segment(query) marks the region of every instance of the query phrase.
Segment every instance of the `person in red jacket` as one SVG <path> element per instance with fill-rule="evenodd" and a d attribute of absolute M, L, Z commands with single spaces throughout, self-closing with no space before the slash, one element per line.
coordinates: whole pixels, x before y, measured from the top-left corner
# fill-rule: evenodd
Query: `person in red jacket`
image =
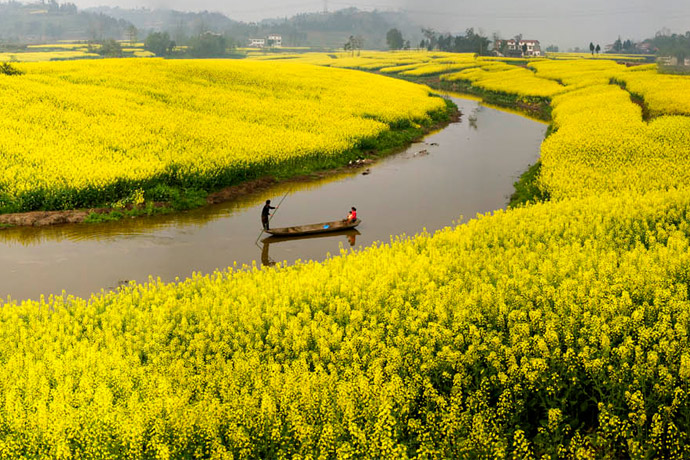
<path fill-rule="evenodd" d="M 348 214 L 347 219 L 346 219 L 348 223 L 351 223 L 356 221 L 357 219 L 357 211 L 355 207 L 354 208 L 353 206 Z"/>

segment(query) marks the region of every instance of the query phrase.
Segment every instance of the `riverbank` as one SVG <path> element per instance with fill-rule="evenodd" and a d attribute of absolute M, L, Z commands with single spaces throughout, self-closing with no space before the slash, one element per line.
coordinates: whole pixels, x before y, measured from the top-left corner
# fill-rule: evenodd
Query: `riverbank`
<path fill-rule="evenodd" d="M 546 122 L 551 122 L 551 108 L 549 98 L 539 97 L 525 97 L 507 93 L 485 90 L 472 85 L 469 81 L 449 81 L 440 79 L 440 75 L 418 77 L 395 74 L 382 74 L 390 77 L 397 78 L 414 83 L 426 85 L 439 91 L 465 94 L 476 97 L 489 104 L 518 111 L 538 120 Z"/>
<path fill-rule="evenodd" d="M 543 98 L 522 98 L 516 95 L 486 91 L 471 85 L 471 82 L 442 80 L 437 76 L 417 77 L 403 76 L 396 74 L 385 74 L 393 77 L 420 84 L 424 84 L 439 91 L 463 94 L 478 98 L 483 102 L 516 111 L 527 116 L 549 124 L 545 138 L 552 132 L 552 122 L 550 100 Z M 514 184 L 515 190 L 510 197 L 507 207 L 511 208 L 549 200 L 549 194 L 538 187 L 538 180 L 541 167 L 541 160 L 539 160 L 525 171 Z"/>
<path fill-rule="evenodd" d="M 191 189 L 171 186 L 159 187 L 160 193 L 169 196 L 168 200 L 145 199 L 142 194 L 135 190 L 130 197 L 121 200 L 114 206 L 103 206 L 83 209 L 21 212 L 0 214 L 0 230 L 15 227 L 42 226 L 83 223 L 95 223 L 184 211 L 200 207 L 234 200 L 243 195 L 269 189 L 279 183 L 301 183 L 318 180 L 353 169 L 363 168 L 382 158 L 401 150 L 431 133 L 459 120 L 461 115 L 456 105 L 446 98 L 446 107 L 442 111 L 430 113 L 429 118 L 420 124 L 394 127 L 374 139 L 362 140 L 359 147 L 346 152 L 337 158 L 323 162 L 282 165 L 258 177 L 252 177 L 240 183 L 213 190 Z"/>
<path fill-rule="evenodd" d="M 227 201 L 221 196 L 218 204 L 203 206 L 183 212 L 174 212 L 142 218 L 122 218 L 112 222 L 8 228 L 0 232 L 1 294 L 16 299 L 37 299 L 66 292 L 86 298 L 102 289 L 115 289 L 125 281 L 147 282 L 150 275 L 167 282 L 190 277 L 194 273 L 210 273 L 232 266 L 260 266 L 264 257 L 259 212 L 266 199 L 281 206 L 270 223 L 274 228 L 335 220 L 344 215 L 354 205 L 363 220 L 353 245 L 345 236 L 268 243 L 268 258 L 282 265 L 293 265 L 299 260 L 320 262 L 351 248 L 357 251 L 387 242 L 394 238 L 434 232 L 462 223 L 474 216 L 504 209 L 520 172 L 537 160 L 540 143 L 546 127 L 529 119 L 481 105 L 478 101 L 450 96 L 463 115 L 460 121 L 433 132 L 406 148 L 378 158 L 369 164 L 341 167 L 341 173 L 326 173 L 319 179 L 316 173 L 287 180 L 273 178 L 252 184 L 254 189 L 234 190 L 238 198 Z"/>

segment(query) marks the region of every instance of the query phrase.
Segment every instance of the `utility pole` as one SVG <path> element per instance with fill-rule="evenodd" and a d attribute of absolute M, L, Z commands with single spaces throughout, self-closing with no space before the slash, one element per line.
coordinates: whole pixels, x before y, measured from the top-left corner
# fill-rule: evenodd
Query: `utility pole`
<path fill-rule="evenodd" d="M 328 0 L 324 0 L 324 13 L 328 13 Z"/>

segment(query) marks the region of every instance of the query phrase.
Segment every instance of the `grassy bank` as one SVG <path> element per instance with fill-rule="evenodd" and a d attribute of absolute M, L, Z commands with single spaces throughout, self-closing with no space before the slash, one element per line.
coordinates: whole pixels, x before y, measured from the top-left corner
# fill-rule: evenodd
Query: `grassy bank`
<path fill-rule="evenodd" d="M 391 74 L 391 76 L 415 83 L 423 84 L 440 91 L 451 92 L 469 95 L 480 98 L 486 103 L 518 111 L 524 113 L 529 116 L 544 121 L 551 121 L 551 110 L 549 98 L 539 97 L 522 96 L 502 92 L 490 91 L 474 86 L 468 81 L 450 81 L 442 80 L 437 76 L 414 77 Z"/>
<path fill-rule="evenodd" d="M 549 198 L 548 192 L 541 190 L 538 185 L 538 180 L 541 169 L 541 162 L 537 161 L 534 165 L 532 165 L 520 176 L 519 180 L 514 183 L 515 192 L 511 196 L 507 207 L 511 208 L 532 203 L 547 201 Z"/>
<path fill-rule="evenodd" d="M 150 188 L 132 188 L 139 184 L 130 185 L 131 193 L 120 200 L 100 204 L 83 220 L 88 223 L 98 223 L 155 214 L 164 214 L 192 209 L 211 202 L 209 197 L 219 190 L 259 180 L 268 184 L 283 181 L 337 170 L 353 161 L 361 159 L 377 159 L 393 153 L 419 139 L 430 132 L 442 128 L 458 115 L 457 107 L 448 99 L 444 99 L 445 109 L 431 112 L 428 118 L 417 123 L 397 123 L 375 137 L 359 140 L 357 147 L 346 151 L 337 157 L 316 158 L 312 161 L 292 162 L 285 164 L 277 164 L 265 169 L 255 169 L 228 183 L 214 181 L 206 184 L 197 182 L 192 187 L 181 181 L 153 182 Z M 27 220 L 26 225 L 36 225 L 32 220 Z M 220 202 L 215 197 L 212 202 Z"/>
<path fill-rule="evenodd" d="M 283 178 L 341 166 L 357 158 L 403 145 L 451 116 L 444 100 L 431 96 L 425 87 L 355 71 L 317 67 L 303 64 L 222 60 L 180 61 L 118 59 L 114 60 L 20 64 L 21 75 L 0 76 L 8 94 L 0 110 L 0 170 L 0 214 L 104 207 L 127 208 L 151 201 L 170 203 L 175 209 L 193 206 L 202 194 L 267 176 Z M 33 131 L 31 136 L 25 135 L 28 125 Z M 73 91 L 76 83 L 85 91 Z"/>

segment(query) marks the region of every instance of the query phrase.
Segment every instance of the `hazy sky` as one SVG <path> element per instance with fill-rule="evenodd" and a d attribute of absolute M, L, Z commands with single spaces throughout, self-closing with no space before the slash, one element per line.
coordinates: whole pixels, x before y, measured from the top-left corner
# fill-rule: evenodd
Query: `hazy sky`
<path fill-rule="evenodd" d="M 385 10 L 406 11 L 419 22 L 433 27 L 440 31 L 460 32 L 469 27 L 481 28 L 489 37 L 493 32 L 500 32 L 503 37 L 510 37 L 522 32 L 524 38 L 539 39 L 544 46 L 553 43 L 565 48 L 576 46 L 586 47 L 590 41 L 603 44 L 612 43 L 619 34 L 625 38 L 640 39 L 653 36 L 655 32 L 665 27 L 674 32 L 684 32 L 690 29 L 690 0 L 473 0 L 250 0 L 76 0 L 76 4 L 81 7 L 105 5 L 128 7 L 167 8 L 190 11 L 206 10 L 219 11 L 236 20 L 256 21 L 264 18 L 290 16 L 296 13 L 322 11 L 327 6 L 330 11 L 352 6 L 367 10 Z"/>

